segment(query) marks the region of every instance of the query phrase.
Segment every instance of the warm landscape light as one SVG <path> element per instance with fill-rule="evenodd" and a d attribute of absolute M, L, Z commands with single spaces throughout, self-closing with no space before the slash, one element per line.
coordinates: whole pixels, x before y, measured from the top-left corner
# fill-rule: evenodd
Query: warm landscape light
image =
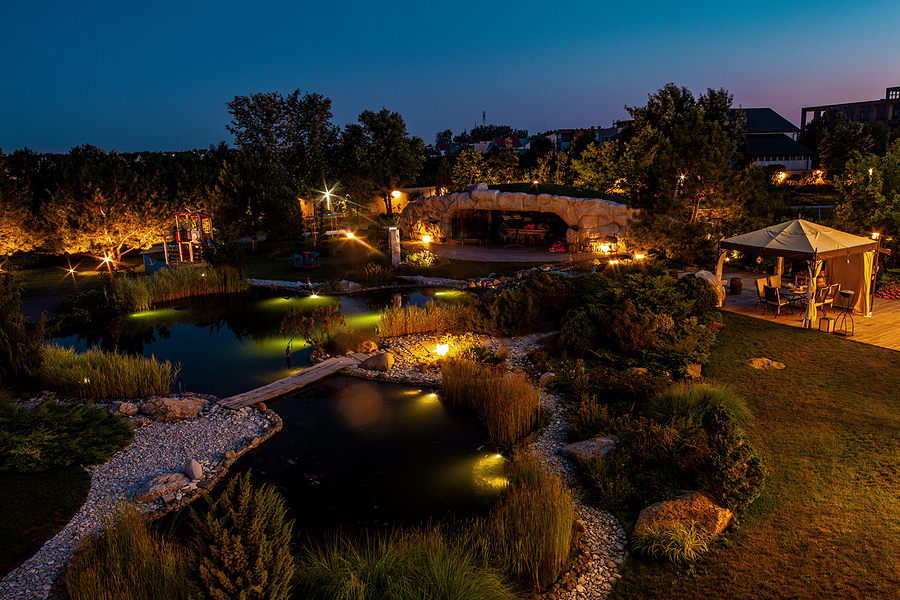
<path fill-rule="evenodd" d="M 611 246 L 608 244 L 601 244 L 600 246 L 600 250 L 603 254 L 607 254 L 611 251 Z"/>
<path fill-rule="evenodd" d="M 392 192 L 392 196 L 395 200 L 396 199 L 400 198 L 402 192 L 395 190 Z"/>
<path fill-rule="evenodd" d="M 645 255 L 643 254 L 637 254 L 633 257 L 637 260 L 643 260 L 645 257 Z"/>
<path fill-rule="evenodd" d="M 353 232 L 348 232 L 347 234 L 347 238 L 350 239 L 354 239 L 355 236 Z"/>
<path fill-rule="evenodd" d="M 615 259 L 611 260 L 609 262 L 610 265 L 615 265 L 619 264 L 619 260 Z"/>
<path fill-rule="evenodd" d="M 871 235 L 871 236 L 873 240 L 877 240 L 879 237 L 880 236 L 879 232 L 873 232 Z"/>
<path fill-rule="evenodd" d="M 435 352 L 438 356 L 442 356 L 446 355 L 449 349 L 449 345 L 447 344 L 438 344 L 435 348 Z"/>
<path fill-rule="evenodd" d="M 432 239 L 432 236 L 427 234 L 422 236 L 422 242 L 425 244 L 427 244 L 431 243 Z"/>

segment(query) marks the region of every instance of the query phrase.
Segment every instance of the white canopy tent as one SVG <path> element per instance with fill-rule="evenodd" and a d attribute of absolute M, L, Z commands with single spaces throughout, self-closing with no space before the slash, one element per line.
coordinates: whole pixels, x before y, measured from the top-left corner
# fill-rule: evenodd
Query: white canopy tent
<path fill-rule="evenodd" d="M 716 275 L 721 280 L 725 258 L 729 249 L 765 256 L 804 260 L 807 264 L 810 282 L 814 282 L 825 267 L 829 283 L 841 283 L 841 288 L 856 291 L 852 301 L 853 311 L 866 315 L 871 313 L 877 264 L 876 259 L 879 248 L 879 241 L 850 234 L 799 219 L 723 240 L 719 244 L 720 250 Z M 809 285 L 807 289 L 807 308 L 803 316 L 803 327 L 813 327 L 816 322 L 816 308 L 813 302 L 817 286 Z"/>

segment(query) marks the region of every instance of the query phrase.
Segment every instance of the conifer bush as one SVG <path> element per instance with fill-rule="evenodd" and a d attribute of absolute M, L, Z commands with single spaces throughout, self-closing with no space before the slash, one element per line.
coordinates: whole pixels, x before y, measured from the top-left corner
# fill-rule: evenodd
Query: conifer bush
<path fill-rule="evenodd" d="M 283 497 L 272 487 L 266 486 L 255 489 L 250 484 L 249 472 L 231 479 L 218 501 L 212 501 L 207 497 L 208 507 L 204 516 L 192 510 L 194 568 L 209 597 L 215 600 L 276 600 L 290 597 L 292 590 L 291 582 L 295 568 L 290 549 L 293 521 L 287 521 Z"/>

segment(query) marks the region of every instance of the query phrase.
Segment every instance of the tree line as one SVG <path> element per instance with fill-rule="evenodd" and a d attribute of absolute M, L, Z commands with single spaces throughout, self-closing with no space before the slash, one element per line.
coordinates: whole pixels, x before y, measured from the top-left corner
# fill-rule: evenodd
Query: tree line
<path fill-rule="evenodd" d="M 694 261 L 710 256 L 720 238 L 776 222 L 785 216 L 789 190 L 772 177 L 778 167 L 756 168 L 747 153 L 742 112 L 732 110 L 732 96 L 726 90 L 709 90 L 698 97 L 670 83 L 649 96 L 646 106 L 626 107 L 632 119 L 618 142 L 598 144 L 590 131 L 581 132 L 566 151 L 556 151 L 545 137 L 536 137 L 521 154 L 508 145 L 484 155 L 467 147 L 454 156 L 425 159 L 423 140 L 408 134 L 403 117 L 386 109 L 361 112 L 357 121 L 340 128 L 332 123 L 331 100 L 319 94 L 296 91 L 284 98 L 279 92 L 236 97 L 226 105 L 233 118 L 227 129 L 235 136 L 236 149 L 222 143 L 206 152 L 145 153 L 136 162 L 85 144 L 64 155 L 40 155 L 24 149 L 0 158 L 0 255 L 36 249 L 54 253 L 90 253 L 118 258 L 128 249 L 149 247 L 171 231 L 174 211 L 200 211 L 212 214 L 218 235 L 225 240 L 265 233 L 275 237 L 296 237 L 304 226 L 298 198 L 315 198 L 332 189 L 350 204 L 365 205 L 376 195 L 384 200 L 386 212 L 391 213 L 391 191 L 414 182 L 453 192 L 476 182 L 508 183 L 534 180 L 595 190 L 640 210 L 630 232 L 637 243 L 660 250 L 666 257 Z M 833 224 L 859 232 L 873 227 L 888 235 L 900 227 L 898 145 L 887 147 L 886 131 L 849 122 L 837 111 L 828 111 L 810 123 L 801 140 L 817 152 L 817 160 L 839 193 Z M 453 141 L 466 142 L 474 134 L 500 139 L 527 136 L 527 131 L 492 125 L 459 134 Z M 447 129 L 436 136 L 439 141 L 453 138 Z"/>

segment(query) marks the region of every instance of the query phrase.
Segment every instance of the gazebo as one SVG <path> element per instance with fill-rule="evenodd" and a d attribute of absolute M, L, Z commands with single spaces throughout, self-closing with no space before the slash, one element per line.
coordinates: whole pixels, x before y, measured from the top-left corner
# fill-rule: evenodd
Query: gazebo
<path fill-rule="evenodd" d="M 877 272 L 877 255 L 880 249 L 879 241 L 850 234 L 800 219 L 795 220 L 723 240 L 719 244 L 720 251 L 717 266 L 717 279 L 721 280 L 725 258 L 729 250 L 737 250 L 762 256 L 774 256 L 779 258 L 776 273 L 781 274 L 784 258 L 805 260 L 809 273 L 809 282 L 815 282 L 822 271 L 827 272 L 829 283 L 840 283 L 842 288 L 856 291 L 852 301 L 852 311 L 870 316 L 873 300 L 875 276 Z M 803 327 L 814 327 L 816 322 L 816 308 L 814 302 L 816 285 L 809 285 L 807 289 L 807 307 L 803 317 Z"/>

